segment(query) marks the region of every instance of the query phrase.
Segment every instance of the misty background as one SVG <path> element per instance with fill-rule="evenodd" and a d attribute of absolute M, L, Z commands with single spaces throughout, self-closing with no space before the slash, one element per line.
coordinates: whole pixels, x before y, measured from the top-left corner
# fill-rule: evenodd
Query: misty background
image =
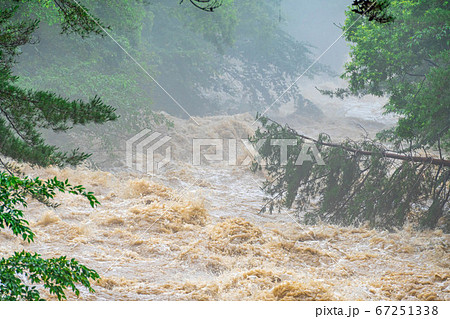
<path fill-rule="evenodd" d="M 282 11 L 286 19 L 283 28 L 298 41 L 305 41 L 316 47 L 311 51 L 318 56 L 323 52 L 342 34 L 342 30 L 338 26 L 344 25 L 345 19 L 345 12 L 350 5 L 352 1 L 344 0 L 317 0 L 313 1 L 297 0 L 286 0 L 282 2 Z M 342 73 L 344 64 L 348 58 L 349 49 L 349 45 L 342 37 L 320 60 L 321 63 L 331 66 L 338 74 Z"/>
<path fill-rule="evenodd" d="M 67 98 L 85 100 L 96 95 L 117 109 L 120 120 L 102 126 L 92 125 L 77 127 L 68 134 L 47 133 L 47 137 L 58 146 L 69 148 L 75 145 L 88 152 L 113 153 L 124 148 L 123 142 L 141 130 L 173 123 L 173 117 L 187 119 L 191 116 L 213 116 L 249 113 L 254 117 L 257 112 L 262 112 L 307 134 L 316 135 L 323 131 L 337 138 L 343 138 L 366 131 L 376 132 L 393 122 L 382 116 L 383 99 L 371 97 L 348 99 L 344 101 L 323 96 L 316 88 L 331 89 L 345 86 L 345 82 L 339 78 L 349 54 L 349 44 L 342 38 L 286 92 L 284 91 L 343 33 L 339 27 L 345 20 L 345 10 L 351 4 L 350 0 L 328 0 L 308 1 L 288 0 L 280 1 L 266 0 L 256 3 L 250 0 L 235 1 L 233 7 L 224 6 L 211 13 L 201 11 L 186 3 L 181 5 L 176 1 L 158 0 L 138 2 L 126 10 L 113 1 L 106 4 L 88 0 L 84 4 L 111 27 L 110 34 L 150 75 L 149 77 L 109 36 L 81 39 L 76 36 L 59 35 L 59 29 L 52 26 L 58 21 L 48 21 L 43 16 L 34 44 L 25 47 L 15 70 L 23 87 L 60 92 Z M 78 146 L 79 136 L 84 136 L 88 144 Z M 151 75 L 171 96 L 157 86 Z"/>

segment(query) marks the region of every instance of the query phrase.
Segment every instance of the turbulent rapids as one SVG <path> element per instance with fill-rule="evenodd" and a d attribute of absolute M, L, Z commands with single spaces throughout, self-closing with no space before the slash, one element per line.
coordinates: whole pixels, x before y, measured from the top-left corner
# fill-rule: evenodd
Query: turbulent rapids
<path fill-rule="evenodd" d="M 314 226 L 300 225 L 288 210 L 274 215 L 258 214 L 264 195 L 259 187 L 265 176 L 254 175 L 245 167 L 231 167 L 216 165 L 195 166 L 181 160 L 172 164 L 159 175 L 151 176 L 128 170 L 110 172 L 83 168 L 62 170 L 55 168 L 39 169 L 23 166 L 23 171 L 30 176 L 53 177 L 70 180 L 71 184 L 82 184 L 89 190 L 94 191 L 102 205 L 94 209 L 86 202 L 67 194 L 59 194 L 56 201 L 62 205 L 53 209 L 31 200 L 26 216 L 36 234 L 35 243 L 27 244 L 6 231 L 0 232 L 1 241 L 0 256 L 9 256 L 12 251 L 22 250 L 35 251 L 46 257 L 69 256 L 98 271 L 102 279 L 94 283 L 95 295 L 83 290 L 80 298 L 84 300 L 450 300 L 450 265 L 449 236 L 439 231 L 416 232 L 410 226 L 392 233 L 365 228 L 347 228 L 324 224 Z M 250 132 L 251 117 L 242 115 L 200 119 L 203 129 L 198 131 L 211 137 L 235 137 Z M 172 134 L 175 143 L 182 143 L 195 128 L 179 119 Z M 52 299 L 44 292 L 42 297 Z M 231 132 L 229 136 L 219 132 Z M 69 299 L 77 299 L 69 293 Z"/>

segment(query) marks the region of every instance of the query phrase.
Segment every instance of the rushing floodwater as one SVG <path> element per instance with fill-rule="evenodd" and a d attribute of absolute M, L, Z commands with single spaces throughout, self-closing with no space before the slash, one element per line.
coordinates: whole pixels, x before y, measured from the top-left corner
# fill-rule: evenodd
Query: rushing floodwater
<path fill-rule="evenodd" d="M 450 300 L 448 281 L 450 273 L 449 236 L 439 231 L 417 232 L 407 227 L 394 233 L 383 232 L 366 228 L 347 228 L 324 224 L 316 226 L 301 225 L 287 212 L 270 215 L 257 215 L 265 196 L 258 187 L 265 177 L 253 174 L 247 168 L 222 165 L 194 166 L 183 160 L 180 150 L 179 161 L 171 164 L 157 177 L 124 170 L 114 173 L 84 169 L 32 169 L 24 166 L 25 173 L 34 176 L 68 178 L 72 184 L 83 184 L 87 189 L 95 192 L 102 205 L 94 209 L 90 208 L 87 202 L 66 194 L 58 195 L 57 200 L 62 205 L 55 210 L 32 201 L 26 214 L 36 235 L 36 242 L 28 244 L 4 231 L 0 232 L 0 255 L 7 256 L 14 250 L 24 249 L 38 252 L 47 257 L 65 255 L 76 258 L 88 266 L 97 270 L 102 278 L 94 284 L 95 295 L 83 290 L 80 298 L 87 300 L 369 300 Z M 172 133 L 174 143 L 182 143 L 189 132 L 196 131 L 211 137 L 234 137 L 249 133 L 252 118 L 242 115 L 199 119 L 202 129 L 180 120 L 175 123 L 176 131 Z M 69 299 L 75 299 L 74 295 L 69 293 Z M 229 136 L 220 132 L 231 132 Z"/>

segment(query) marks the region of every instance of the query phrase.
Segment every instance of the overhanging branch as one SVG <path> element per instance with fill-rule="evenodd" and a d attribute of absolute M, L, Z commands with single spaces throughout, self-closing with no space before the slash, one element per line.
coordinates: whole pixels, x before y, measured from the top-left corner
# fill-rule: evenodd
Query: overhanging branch
<path fill-rule="evenodd" d="M 290 132 L 295 135 L 301 138 L 315 143 L 321 145 L 330 147 L 339 148 L 343 149 L 349 152 L 356 153 L 369 156 L 371 155 L 380 154 L 385 157 L 404 161 L 408 161 L 418 163 L 427 163 L 439 166 L 450 167 L 450 160 L 446 160 L 442 158 L 437 158 L 429 156 L 410 156 L 392 152 L 390 151 L 384 151 L 378 152 L 361 150 L 340 144 L 336 143 L 332 143 L 320 141 L 316 139 L 309 137 L 299 133 L 293 129 L 289 128 Z M 282 127 L 282 125 L 273 120 L 269 119 L 268 120 Z"/>

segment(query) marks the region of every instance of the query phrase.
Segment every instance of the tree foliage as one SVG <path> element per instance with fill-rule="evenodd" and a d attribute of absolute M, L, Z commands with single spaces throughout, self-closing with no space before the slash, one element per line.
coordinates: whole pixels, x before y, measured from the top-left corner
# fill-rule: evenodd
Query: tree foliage
<path fill-rule="evenodd" d="M 223 0 L 189 0 L 194 6 L 204 11 L 209 11 L 211 12 L 223 5 Z M 180 0 L 180 4 L 183 3 L 184 0 Z"/>
<path fill-rule="evenodd" d="M 69 287 L 78 296 L 80 292 L 76 285 L 80 284 L 93 293 L 89 279 L 96 279 L 100 277 L 95 271 L 80 264 L 74 259 L 69 260 L 64 256 L 57 258 L 44 259 L 39 254 L 21 251 L 8 258 L 0 258 L 0 300 L 41 300 L 39 288 L 48 289 L 49 293 L 54 295 L 60 300 L 66 298 L 64 290 Z M 0 172 L 0 229 L 11 229 L 13 234 L 29 242 L 34 241 L 34 234 L 24 216 L 24 212 L 21 207 L 27 208 L 27 197 L 32 196 L 44 201 L 53 199 L 57 192 L 66 192 L 84 197 L 90 202 L 91 206 L 95 207 L 99 203 L 92 193 L 87 191 L 81 186 L 71 186 L 68 181 L 60 181 L 55 178 L 43 181 L 38 178 L 32 179 L 28 177 L 18 177 L 6 172 Z"/>
<path fill-rule="evenodd" d="M 374 20 L 381 23 L 385 23 L 390 22 L 394 20 L 393 16 L 392 16 L 387 13 L 387 9 L 389 6 L 389 0 L 374 0 L 376 1 L 368 0 L 353 0 L 352 7 L 351 11 L 358 14 L 368 17 L 369 22 L 370 21 Z"/>
<path fill-rule="evenodd" d="M 6 259 L 4 258 L 0 259 L 0 300 L 9 301 L 23 300 L 32 301 L 43 300 L 37 287 L 36 284 L 43 284 L 43 287 L 58 298 L 58 300 L 66 299 L 65 293 L 64 289 L 71 288 L 74 293 L 79 297 L 80 292 L 76 285 L 78 283 L 87 288 L 90 292 L 94 292 L 88 279 L 96 279 L 100 277 L 96 272 L 80 264 L 74 259 L 69 260 L 64 256 L 57 258 L 43 259 L 39 254 L 21 251 Z M 26 281 L 24 279 L 25 275 Z"/>
<path fill-rule="evenodd" d="M 397 125 L 391 129 L 380 132 L 374 141 L 368 139 L 358 142 L 348 140 L 341 143 L 332 143 L 330 137 L 323 134 L 316 140 L 301 135 L 287 126 L 283 126 L 264 117 L 259 119 L 262 125 L 251 140 L 255 145 L 263 142 L 260 153 L 270 178 L 263 187 L 270 196 L 264 209 L 273 210 L 276 205 L 295 207 L 305 222 L 316 222 L 322 220 L 349 225 L 357 225 L 368 222 L 371 226 L 392 229 L 403 226 L 406 221 L 425 228 L 441 227 L 450 232 L 449 202 L 450 192 L 450 167 L 448 157 L 450 142 L 450 100 L 448 86 L 450 72 L 449 57 L 450 36 L 449 32 L 450 10 L 449 1 L 419 0 L 393 1 L 354 1 L 355 6 L 347 12 L 347 20 L 344 29 L 346 38 L 351 44 L 351 60 L 345 66 L 345 72 L 342 77 L 348 81 L 349 88 L 323 92 L 332 96 L 365 95 L 387 96 L 389 100 L 385 107 L 386 112 L 396 114 L 399 118 Z M 269 143 L 274 138 L 296 139 L 300 146 L 310 139 L 321 152 L 325 165 L 309 162 L 297 165 L 295 161 L 301 149 L 294 148 L 286 165 L 280 162 L 279 151 Z M 261 163 L 255 163 L 253 169 L 262 169 Z"/>
<path fill-rule="evenodd" d="M 35 42 L 33 36 L 39 25 L 39 20 L 30 16 L 30 8 L 38 4 L 27 0 L 3 1 L 0 7 L 0 156 L 41 166 L 55 165 L 78 164 L 90 155 L 75 150 L 68 152 L 60 151 L 57 147 L 47 144 L 42 136 L 42 129 L 50 129 L 56 132 L 67 131 L 75 125 L 85 125 L 89 123 L 104 123 L 118 118 L 112 107 L 105 104 L 96 96 L 88 102 L 81 100 L 70 100 L 51 92 L 42 90 L 24 89 L 18 85 L 19 78 L 12 73 L 22 46 Z M 78 296 L 80 292 L 77 286 L 81 285 L 94 292 L 89 280 L 100 278 L 97 273 L 73 259 L 69 260 L 64 256 L 57 258 L 44 259 L 39 254 L 22 251 L 14 253 L 10 258 L 0 258 L 0 300 L 41 300 L 40 291 L 44 288 L 60 300 L 66 298 L 65 289 L 70 288 Z M 27 208 L 27 198 L 32 197 L 48 205 L 57 192 L 66 192 L 87 198 L 93 207 L 99 203 L 91 192 L 86 192 L 82 186 L 71 186 L 68 181 L 60 181 L 55 178 L 43 181 L 38 178 L 32 179 L 12 171 L 11 166 L 1 160 L 4 171 L 0 171 L 0 229 L 8 229 L 15 235 L 29 242 L 34 241 L 34 234 L 24 216 L 23 208 Z M 86 8 L 72 1 L 56 0 L 38 2 L 41 9 L 53 9 L 58 12 L 62 33 L 66 34 L 75 33 L 85 38 L 90 34 L 99 34 L 104 27 L 98 19 L 90 16 Z M 33 15 L 43 14 L 43 10 L 34 10 Z"/>
<path fill-rule="evenodd" d="M 267 209 L 271 212 L 277 207 L 294 208 L 305 223 L 316 223 L 320 220 L 345 225 L 359 225 L 367 223 L 371 226 L 391 230 L 398 228 L 408 222 L 418 227 L 426 228 L 443 227 L 446 231 L 450 231 L 450 218 L 448 211 L 450 192 L 450 161 L 437 159 L 433 164 L 434 157 L 414 157 L 409 154 L 402 154 L 389 151 L 382 144 L 368 139 L 358 142 L 348 140 L 341 143 L 333 143 L 328 135 L 321 134 L 317 140 L 301 135 L 287 125 L 283 126 L 265 117 L 258 118 L 262 125 L 250 140 L 258 148 L 261 160 L 253 163 L 253 170 L 264 169 L 269 176 L 263 188 L 269 196 L 262 212 Z M 287 163 L 282 163 L 279 150 L 270 142 L 276 139 L 296 140 L 296 146 L 289 149 Z M 313 143 L 317 148 L 325 165 L 319 165 L 306 143 Z M 303 150 L 306 160 L 302 162 L 298 160 Z"/>
<path fill-rule="evenodd" d="M 0 145 L 2 155 L 18 161 L 23 161 L 44 166 L 52 165 L 76 164 L 87 158 L 87 154 L 75 150 L 71 152 L 61 152 L 54 146 L 47 144 L 42 137 L 42 129 L 50 129 L 54 131 L 66 131 L 74 125 L 92 123 L 103 123 L 117 118 L 112 107 L 103 103 L 98 97 L 92 98 L 88 103 L 81 100 L 71 101 L 52 92 L 24 89 L 17 85 L 18 77 L 13 75 L 12 71 L 16 58 L 20 51 L 19 47 L 34 41 L 32 37 L 39 24 L 38 20 L 23 19 L 15 20 L 14 16 L 19 9 L 19 5 L 14 5 L 15 1 L 8 1 L 0 11 Z M 83 14 L 78 11 L 73 12 L 68 8 L 63 6 L 66 1 L 57 1 L 57 3 L 65 9 L 61 9 L 64 20 L 63 31 L 67 33 L 69 26 L 75 28 L 72 32 L 78 32 L 84 36 L 91 32 L 98 32 L 98 26 L 91 23 L 85 24 L 79 16 Z"/>
<path fill-rule="evenodd" d="M 396 127 L 379 134 L 380 139 L 395 143 L 398 148 L 402 142 L 408 144 L 411 149 L 432 148 L 445 148 L 448 152 L 450 145 L 450 98 L 447 85 L 450 74 L 450 5 L 449 1 L 431 0 L 413 0 L 403 1 L 391 0 L 384 12 L 394 18 L 394 22 L 382 23 L 365 19 L 358 19 L 359 15 L 351 11 L 347 12 L 347 20 L 344 27 L 346 39 L 351 43 L 351 60 L 345 66 L 345 71 L 342 77 L 348 81 L 350 87 L 329 93 L 343 97 L 350 94 L 358 96 L 370 94 L 377 96 L 387 96 L 389 100 L 385 107 L 386 112 L 398 115 L 399 119 Z"/>

